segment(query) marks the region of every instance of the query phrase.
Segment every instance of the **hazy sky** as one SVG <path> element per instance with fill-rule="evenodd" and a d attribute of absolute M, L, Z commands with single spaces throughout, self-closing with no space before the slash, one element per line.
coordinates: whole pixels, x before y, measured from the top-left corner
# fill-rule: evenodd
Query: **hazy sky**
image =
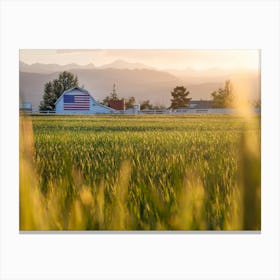
<path fill-rule="evenodd" d="M 160 69 L 183 69 L 190 68 L 198 70 L 203 69 L 217 68 L 228 69 L 246 69 L 255 70 L 259 69 L 260 58 L 260 54 L 258 50 L 167 50 L 165 49 L 161 50 L 137 49 L 133 50 L 117 49 L 118 50 L 111 49 L 107 50 L 103 49 L 97 50 L 74 50 L 70 49 L 66 50 L 32 50 L 20 50 L 20 60 L 28 64 L 38 63 L 53 64 L 58 64 L 62 65 L 66 64 L 75 63 L 82 65 L 92 63 L 96 66 L 99 66 L 110 63 L 116 60 L 124 60 L 132 63 L 136 62 L 141 63 Z"/>

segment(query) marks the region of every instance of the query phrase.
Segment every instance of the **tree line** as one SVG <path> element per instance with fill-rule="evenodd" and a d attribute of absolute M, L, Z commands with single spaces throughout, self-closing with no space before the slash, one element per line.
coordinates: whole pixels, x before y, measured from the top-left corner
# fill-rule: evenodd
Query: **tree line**
<path fill-rule="evenodd" d="M 79 85 L 78 77 L 67 71 L 65 71 L 59 74 L 58 78 L 48 82 L 44 86 L 44 90 L 43 99 L 40 103 L 39 109 L 42 111 L 51 111 L 55 109 L 55 103 L 57 99 L 61 96 L 64 91 Z M 177 109 L 188 108 L 191 100 L 190 93 L 184 86 L 176 86 L 171 92 L 171 103 L 170 107 L 166 108 L 165 106 L 159 104 L 155 105 L 151 104 L 149 100 L 145 100 L 140 103 L 140 109 L 143 110 L 147 109 L 151 110 L 160 109 Z M 223 88 L 220 88 L 215 91 L 211 93 L 212 100 L 212 108 L 234 108 L 235 97 L 233 93 L 233 85 L 231 81 L 227 79 Z M 119 97 L 116 90 L 116 86 L 114 83 L 113 87 L 112 92 L 99 103 L 109 106 L 109 102 L 112 100 L 116 100 L 125 99 L 125 108 L 128 109 L 132 108 L 136 102 L 135 96 L 131 96 L 127 99 Z M 261 104 L 260 99 L 255 101 L 252 105 L 257 108 L 261 108 Z"/>

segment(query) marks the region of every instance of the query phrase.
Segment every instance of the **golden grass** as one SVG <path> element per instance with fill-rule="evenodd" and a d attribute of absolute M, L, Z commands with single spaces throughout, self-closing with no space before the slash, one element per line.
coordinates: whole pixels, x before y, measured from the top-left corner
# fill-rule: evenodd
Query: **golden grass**
<path fill-rule="evenodd" d="M 64 155 L 64 174 L 60 177 L 51 176 L 42 189 L 42 179 L 36 161 L 35 152 L 36 148 L 33 132 L 32 121 L 31 117 L 20 117 L 20 230 L 245 230 L 260 230 L 261 226 L 260 135 L 255 127 L 259 123 L 254 120 L 250 122 L 249 128 L 245 125 L 238 144 L 239 148 L 236 177 L 229 175 L 232 171 L 226 166 L 221 166 L 221 162 L 227 162 L 225 158 L 219 156 L 219 152 L 213 156 L 218 157 L 214 172 L 210 172 L 212 167 L 207 158 L 208 154 L 204 154 L 206 158 L 192 158 L 191 162 L 198 162 L 197 166 L 200 170 L 190 168 L 185 170 L 182 179 L 176 167 L 183 159 L 182 154 L 174 155 L 168 159 L 175 164 L 170 166 L 172 178 L 168 181 L 167 175 L 163 171 L 157 179 L 149 177 L 142 181 L 137 172 L 141 167 L 140 158 L 136 155 L 120 161 L 117 177 L 107 178 L 106 176 L 93 185 L 86 178 L 86 173 L 73 164 L 73 160 L 68 155 Z M 159 137 L 158 142 L 145 143 L 147 149 L 151 149 L 150 158 L 145 160 L 155 160 L 159 167 L 167 168 L 164 159 L 154 154 L 152 149 L 161 144 Z M 92 167 L 89 159 L 81 160 L 86 171 Z M 119 148 L 116 143 L 111 143 L 115 150 Z M 202 141 L 202 149 L 209 147 Z M 147 164 L 145 171 L 148 175 L 149 169 Z M 107 136 L 103 135 L 105 141 L 109 141 Z M 128 150 L 133 148 L 127 146 Z M 220 184 L 216 177 L 219 177 Z M 160 133 L 156 136 L 161 137 Z"/>

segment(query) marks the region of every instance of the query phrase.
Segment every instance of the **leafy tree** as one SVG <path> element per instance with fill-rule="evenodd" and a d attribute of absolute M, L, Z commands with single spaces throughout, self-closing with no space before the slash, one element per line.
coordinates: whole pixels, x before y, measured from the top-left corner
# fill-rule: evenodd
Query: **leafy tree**
<path fill-rule="evenodd" d="M 150 104 L 150 100 L 144 100 L 140 105 L 140 110 L 151 109 L 153 108 L 152 104 Z"/>
<path fill-rule="evenodd" d="M 100 103 L 104 105 L 109 106 L 110 96 L 106 96 Z"/>
<path fill-rule="evenodd" d="M 212 107 L 215 108 L 233 108 L 234 106 L 234 101 L 233 88 L 232 84 L 230 80 L 226 80 L 224 88 L 219 88 L 218 91 L 216 91 L 212 93 L 211 94 L 213 98 L 213 103 Z"/>
<path fill-rule="evenodd" d="M 171 104 L 170 108 L 173 109 L 185 108 L 188 107 L 189 101 L 192 99 L 187 97 L 190 93 L 184 86 L 176 86 L 171 93 L 172 97 L 173 97 L 171 100 Z"/>
<path fill-rule="evenodd" d="M 140 109 L 143 110 L 154 110 L 167 109 L 162 105 L 158 104 L 154 105 L 150 103 L 150 100 L 144 100 L 140 105 Z"/>
<path fill-rule="evenodd" d="M 133 106 L 135 103 L 135 97 L 131 96 L 133 97 L 129 97 L 129 99 L 125 101 L 125 108 L 128 109 L 133 108 Z"/>
<path fill-rule="evenodd" d="M 52 110 L 54 109 L 56 100 L 59 98 L 64 91 L 73 87 L 78 86 L 78 78 L 71 73 L 66 71 L 65 71 L 61 73 L 60 73 L 57 79 L 50 81 L 45 84 L 44 89 L 43 99 L 40 103 L 40 107 L 39 105 L 40 110 Z"/>
<path fill-rule="evenodd" d="M 157 105 L 153 105 L 152 108 L 155 110 L 159 110 L 166 109 L 166 107 L 165 106 L 160 104 L 155 104 Z"/>

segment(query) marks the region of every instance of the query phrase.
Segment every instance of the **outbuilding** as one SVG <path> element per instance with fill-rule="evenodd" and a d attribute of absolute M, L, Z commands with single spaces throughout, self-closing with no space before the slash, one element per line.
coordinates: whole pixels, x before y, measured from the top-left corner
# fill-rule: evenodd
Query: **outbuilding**
<path fill-rule="evenodd" d="M 107 114 L 114 113 L 117 111 L 95 101 L 88 91 L 77 86 L 63 92 L 63 94 L 59 97 L 55 103 L 55 110 L 57 114 Z"/>
<path fill-rule="evenodd" d="M 20 106 L 20 112 L 27 113 L 32 113 L 32 103 L 28 102 L 24 103 L 21 103 Z"/>
<path fill-rule="evenodd" d="M 211 109 L 213 105 L 213 101 L 209 100 L 191 100 L 189 103 L 189 108 L 192 109 Z"/>

